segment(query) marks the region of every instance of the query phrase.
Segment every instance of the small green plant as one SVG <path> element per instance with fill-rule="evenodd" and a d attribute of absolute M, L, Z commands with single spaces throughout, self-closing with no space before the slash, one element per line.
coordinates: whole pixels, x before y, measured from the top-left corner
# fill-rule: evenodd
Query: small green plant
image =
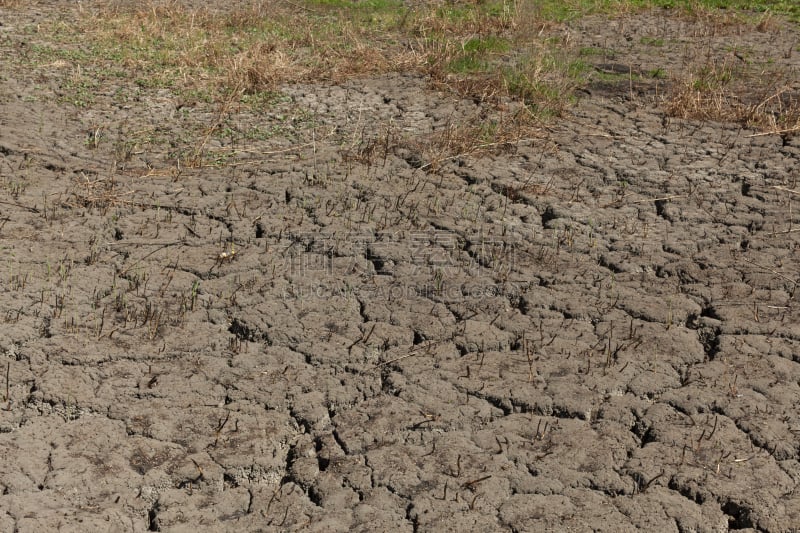
<path fill-rule="evenodd" d="M 88 107 L 94 103 L 95 99 L 95 93 L 99 86 L 98 82 L 87 77 L 84 73 L 82 69 L 78 69 L 73 76 L 64 82 L 63 87 L 64 91 L 60 99 L 60 101 L 74 105 L 76 107 Z"/>
<path fill-rule="evenodd" d="M 192 286 L 191 290 L 189 310 L 193 311 L 198 297 L 198 293 L 200 284 L 200 280 L 195 280 Z"/>
<path fill-rule="evenodd" d="M 613 49 L 598 47 L 584 47 L 579 49 L 578 55 L 584 57 L 595 57 L 599 56 L 607 59 L 611 59 L 615 57 L 616 53 Z"/>
<path fill-rule="evenodd" d="M 59 269 L 58 273 L 59 277 L 62 283 L 66 282 L 69 277 L 72 267 L 72 261 L 67 262 L 62 259 L 59 263 Z"/>
<path fill-rule="evenodd" d="M 640 43 L 646 46 L 659 47 L 664 47 L 664 39 L 661 38 L 643 37 L 640 39 Z"/>
<path fill-rule="evenodd" d="M 473 55 L 463 55 L 453 60 L 448 64 L 448 68 L 451 72 L 464 74 L 484 72 L 489 68 L 489 63 Z"/>

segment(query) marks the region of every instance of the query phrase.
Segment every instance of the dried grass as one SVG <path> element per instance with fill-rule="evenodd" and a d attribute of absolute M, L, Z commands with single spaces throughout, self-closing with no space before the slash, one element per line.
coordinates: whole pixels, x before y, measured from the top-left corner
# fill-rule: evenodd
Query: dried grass
<path fill-rule="evenodd" d="M 777 72 L 773 73 L 738 71 L 722 63 L 719 67 L 705 67 L 694 72 L 685 78 L 674 82 L 664 104 L 666 114 L 680 118 L 734 123 L 764 131 L 775 131 L 794 130 L 800 123 L 800 91 L 789 75 Z"/>
<path fill-rule="evenodd" d="M 124 3 L 101 7 L 82 17 L 78 32 L 89 41 L 100 58 L 121 65 L 148 86 L 164 86 L 206 91 L 218 101 L 229 97 L 232 90 L 247 94 L 273 90 L 285 83 L 330 81 L 339 82 L 351 78 L 400 71 L 429 75 L 439 88 L 452 90 L 464 96 L 492 102 L 508 97 L 526 101 L 540 98 L 536 90 L 523 90 L 509 82 L 508 70 L 516 71 L 514 77 L 534 87 L 547 82 L 543 77 L 558 78 L 565 75 L 556 68 L 529 68 L 531 61 L 520 61 L 521 54 L 527 58 L 542 51 L 542 30 L 548 25 L 535 15 L 535 2 L 504 3 L 501 12 L 491 12 L 471 3 L 422 4 L 412 7 L 392 7 L 382 11 L 365 11 L 356 4 L 343 9 L 322 5 L 304 8 L 303 23 L 298 23 L 297 13 L 302 4 L 274 1 L 240 3 L 217 12 L 176 2 Z M 453 73 L 451 63 L 464 55 L 464 45 L 471 40 L 489 37 L 513 43 L 515 53 L 486 53 L 480 56 L 486 67 L 479 72 Z M 569 86 L 556 83 L 557 93 Z"/>

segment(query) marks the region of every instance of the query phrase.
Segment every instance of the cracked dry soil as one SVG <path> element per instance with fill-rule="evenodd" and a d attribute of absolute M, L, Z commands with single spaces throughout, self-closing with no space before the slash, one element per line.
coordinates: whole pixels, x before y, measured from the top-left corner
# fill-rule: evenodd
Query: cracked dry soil
<path fill-rule="evenodd" d="M 4 256 L 0 270 L 0 376 L 9 384 L 0 417 L 0 531 L 724 531 L 735 529 L 776 532 L 800 529 L 800 358 L 798 168 L 800 136 L 760 134 L 736 125 L 669 118 L 659 103 L 665 82 L 643 79 L 590 83 L 573 109 L 541 135 L 489 156 L 448 158 L 435 167 L 418 151 L 383 140 L 427 134 L 484 111 L 480 104 L 435 90 L 420 76 L 395 74 L 334 84 L 287 86 L 267 115 L 235 114 L 231 123 L 243 131 L 255 123 L 277 133 L 265 139 L 211 138 L 208 149 L 237 149 L 231 164 L 175 171 L 166 149 L 120 149 L 137 131 L 167 138 L 214 119 L 213 107 L 184 108 L 167 92 L 149 91 L 127 105 L 115 104 L 112 88 L 83 110 L 44 96 L 59 92 L 46 75 L 9 67 L 0 78 L 0 237 Z M 660 11 L 611 20 L 589 17 L 558 28 L 579 44 L 616 50 L 614 58 L 596 57 L 597 68 L 682 71 L 696 53 L 724 60 L 733 40 L 757 61 L 773 60 L 796 74 L 800 53 L 782 54 L 800 39 L 796 25 L 765 32 L 741 25 L 724 32 Z M 4 66 L 20 51 L 22 27 L 45 15 L 33 8 L 3 15 L 0 44 Z M 644 37 L 675 44 L 653 48 Z"/>

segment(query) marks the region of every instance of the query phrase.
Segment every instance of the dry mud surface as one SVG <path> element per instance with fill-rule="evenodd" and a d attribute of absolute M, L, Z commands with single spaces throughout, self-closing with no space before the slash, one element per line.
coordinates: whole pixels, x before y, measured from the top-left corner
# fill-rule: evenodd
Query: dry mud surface
<path fill-rule="evenodd" d="M 800 279 L 799 136 L 763 135 L 736 125 L 668 118 L 660 104 L 657 80 L 590 83 L 573 109 L 539 136 L 483 157 L 454 157 L 436 164 L 401 138 L 419 138 L 482 111 L 480 104 L 435 89 L 422 77 L 396 74 L 332 84 L 285 87 L 267 115 L 232 114 L 229 136 L 210 137 L 207 147 L 231 158 L 216 166 L 176 169 L 167 148 L 195 125 L 214 122 L 214 107 L 186 106 L 166 92 L 150 91 L 119 105 L 112 87 L 84 109 L 60 102 L 47 74 L 13 67 L 31 37 L 22 30 L 48 13 L 45 5 L 0 13 L 0 201 L 0 372 L 9 394 L 0 413 L 0 531 L 725 531 L 732 529 L 778 532 L 800 530 L 800 314 L 796 291 Z M 800 64 L 797 26 L 761 32 L 749 26 L 711 32 L 700 22 L 657 11 L 616 20 L 590 17 L 557 29 L 582 46 L 614 49 L 614 57 L 590 57 L 604 71 L 662 68 L 677 74 L 697 53 L 730 57 L 732 42 L 756 61 L 773 60 L 794 73 Z M 235 135 L 254 125 L 272 134 L 259 139 Z M 662 39 L 673 46 L 647 46 L 645 37 Z"/>

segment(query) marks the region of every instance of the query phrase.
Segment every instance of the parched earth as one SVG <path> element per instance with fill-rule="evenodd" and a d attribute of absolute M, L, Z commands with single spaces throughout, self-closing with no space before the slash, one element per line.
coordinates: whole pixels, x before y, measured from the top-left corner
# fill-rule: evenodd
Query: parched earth
<path fill-rule="evenodd" d="M 699 58 L 762 65 L 790 74 L 780 98 L 799 98 L 800 30 L 791 24 L 721 26 L 660 11 L 614 18 L 589 17 L 551 29 L 572 46 L 609 51 L 585 56 L 598 72 L 571 110 L 538 134 L 484 154 L 433 158 L 431 148 L 454 123 L 503 111 L 436 89 L 423 76 L 395 74 L 334 84 L 284 86 L 267 114 L 231 113 L 225 135 L 210 135 L 201 148 L 219 156 L 218 165 L 177 168 L 172 150 L 188 132 L 218 119 L 215 107 L 183 103 L 169 92 L 150 90 L 121 103 L 114 87 L 103 88 L 88 107 L 76 107 L 59 99 L 61 63 L 30 72 L 16 61 L 36 37 L 25 30 L 50 15 L 46 4 L 0 12 L 0 246 L 0 390 L 0 531 L 728 531 L 796 531 L 800 522 L 800 308 L 796 293 L 800 279 L 800 135 L 768 134 L 729 123 L 676 118 L 665 113 L 666 79 L 636 75 L 660 69 L 679 80 Z"/>

